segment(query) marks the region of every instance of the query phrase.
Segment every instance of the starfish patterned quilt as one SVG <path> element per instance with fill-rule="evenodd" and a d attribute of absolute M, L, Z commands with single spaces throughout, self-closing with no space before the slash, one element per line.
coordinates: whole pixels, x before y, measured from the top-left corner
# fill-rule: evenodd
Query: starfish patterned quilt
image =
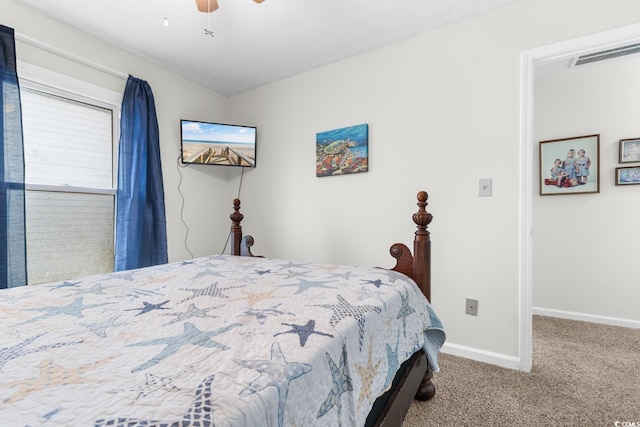
<path fill-rule="evenodd" d="M 401 274 L 389 270 L 293 262 L 271 259 L 220 255 L 183 262 L 89 277 L 85 279 L 0 290 L 0 410 L 2 424 L 16 426 L 56 425 L 111 426 L 362 426 L 376 398 L 389 389 L 397 368 L 415 352 L 424 349 L 434 370 L 438 370 L 437 356 L 446 336 L 439 320 L 414 282 Z"/>

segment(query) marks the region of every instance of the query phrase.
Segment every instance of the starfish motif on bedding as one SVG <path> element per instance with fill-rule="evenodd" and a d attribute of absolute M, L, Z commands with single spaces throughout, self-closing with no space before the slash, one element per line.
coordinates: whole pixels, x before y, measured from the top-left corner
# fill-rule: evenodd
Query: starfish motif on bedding
<path fill-rule="evenodd" d="M 276 291 L 276 289 L 271 289 L 267 291 L 262 293 L 260 293 L 241 291 L 241 293 L 246 296 L 238 299 L 248 299 L 248 304 L 251 308 L 257 303 L 265 299 L 271 298 Z"/>
<path fill-rule="evenodd" d="M 407 280 L 407 276 L 401 273 L 397 272 L 393 270 L 386 269 L 382 269 L 381 272 L 387 275 L 390 283 L 392 284 L 399 280 Z"/>
<path fill-rule="evenodd" d="M 287 276 L 283 279 L 295 278 L 307 275 L 309 266 L 307 263 L 287 262 L 280 265 L 280 270 L 273 273 L 276 274 L 283 274 Z M 293 271 L 293 269 L 303 269 L 303 271 Z"/>
<path fill-rule="evenodd" d="M 47 422 L 50 421 L 51 418 L 61 411 L 62 411 L 63 408 L 61 407 L 57 407 L 59 408 L 56 408 L 43 415 L 43 417 Z"/>
<path fill-rule="evenodd" d="M 291 284 L 277 285 L 277 287 L 298 287 L 298 288 L 294 295 L 300 294 L 312 288 L 317 288 L 336 289 L 333 287 L 327 286 L 324 284 L 332 282 L 320 281 L 310 281 L 302 278 L 298 278 L 299 283 Z"/>
<path fill-rule="evenodd" d="M 376 279 L 374 280 L 365 280 L 365 284 L 372 284 L 377 288 L 379 289 L 382 285 L 387 286 L 391 286 L 387 284 L 382 282 L 380 279 Z"/>
<path fill-rule="evenodd" d="M 337 366 L 327 351 L 326 356 L 332 376 L 332 387 L 328 396 L 321 406 L 318 412 L 317 418 L 320 418 L 327 413 L 335 406 L 337 409 L 337 415 L 338 425 L 341 426 L 341 411 L 342 407 L 341 396 L 345 391 L 353 391 L 352 380 L 347 374 L 346 363 L 346 347 L 343 346 L 338 366 Z"/>
<path fill-rule="evenodd" d="M 73 287 L 77 288 L 80 282 L 72 282 L 64 281 L 63 283 L 56 285 L 49 286 L 50 291 L 51 290 L 64 288 Z"/>
<path fill-rule="evenodd" d="M 158 304 L 154 304 L 143 301 L 143 307 L 140 308 L 126 309 L 123 311 L 133 311 L 140 310 L 138 311 L 140 312 L 135 315 L 138 316 L 147 313 L 154 310 L 166 310 L 170 308 L 164 307 L 162 307 L 170 301 L 168 300 Z"/>
<path fill-rule="evenodd" d="M 128 281 L 132 281 L 134 280 L 134 276 L 137 272 L 134 270 L 125 270 L 127 271 L 116 272 L 109 278 L 115 280 L 119 279 Z"/>
<path fill-rule="evenodd" d="M 19 357 L 43 351 L 48 349 L 64 347 L 65 346 L 82 343 L 82 341 L 49 344 L 29 349 L 25 348 L 30 344 L 46 334 L 42 333 L 27 339 L 16 345 L 0 348 L 0 369 L 1 371 L 8 362 Z"/>
<path fill-rule="evenodd" d="M 236 323 L 225 326 L 214 331 L 205 332 L 200 330 L 190 322 L 185 322 L 183 326 L 184 328 L 182 334 L 174 336 L 159 338 L 127 345 L 127 347 L 142 346 L 165 345 L 165 348 L 158 354 L 148 361 L 132 370 L 132 374 L 149 368 L 156 365 L 168 357 L 173 355 L 184 346 L 191 345 L 208 348 L 217 348 L 223 350 L 229 350 L 227 346 L 219 343 L 211 339 L 211 337 L 217 336 L 241 325 L 240 323 Z"/>
<path fill-rule="evenodd" d="M 326 264 L 328 265 L 319 265 L 318 264 L 317 269 L 322 270 L 327 272 L 332 273 L 336 270 L 343 268 L 345 268 L 343 266 L 335 265 L 330 265 Z"/>
<path fill-rule="evenodd" d="M 35 311 L 44 312 L 45 314 L 19 324 L 18 325 L 30 323 L 59 315 L 66 315 L 79 318 L 84 317 L 83 311 L 89 309 L 111 304 L 114 303 L 87 304 L 83 304 L 83 297 L 78 297 L 72 302 L 63 306 L 54 306 L 34 308 L 26 308 L 25 311 Z"/>
<path fill-rule="evenodd" d="M 107 337 L 106 330 L 108 328 L 112 328 L 125 325 L 125 323 L 117 323 L 115 322 L 119 316 L 119 314 L 105 321 L 96 323 L 81 323 L 80 325 L 85 327 L 89 331 L 95 333 L 98 337 L 105 338 Z"/>
<path fill-rule="evenodd" d="M 297 334 L 299 337 L 300 346 L 304 347 L 310 335 L 315 334 L 328 337 L 333 338 L 333 335 L 321 332 L 315 331 L 315 320 L 309 320 L 306 325 L 301 325 L 286 323 L 282 323 L 282 325 L 289 326 L 293 329 L 288 331 L 277 333 L 274 336 L 291 333 Z"/>
<path fill-rule="evenodd" d="M 240 392 L 240 397 L 246 397 L 261 391 L 270 386 L 276 387 L 278 393 L 279 400 L 278 413 L 278 427 L 284 426 L 284 416 L 285 408 L 290 382 L 311 371 L 313 367 L 309 364 L 294 362 L 288 362 L 282 352 L 279 344 L 275 341 L 271 347 L 271 356 L 270 360 L 233 360 L 239 365 L 249 369 L 254 369 L 259 371 L 260 375 L 248 385 L 245 389 Z"/>
<path fill-rule="evenodd" d="M 290 270 L 288 271 L 276 272 L 273 274 L 283 274 L 286 276 L 281 279 L 284 280 L 301 277 L 305 276 L 309 273 L 305 270 L 306 271 L 294 271 Z"/>
<path fill-rule="evenodd" d="M 330 319 L 330 325 L 335 326 L 341 322 L 345 318 L 350 317 L 357 321 L 359 333 L 359 341 L 360 349 L 362 348 L 365 325 L 365 317 L 367 313 L 372 312 L 380 313 L 382 311 L 379 307 L 371 305 L 353 305 L 346 300 L 346 299 L 339 294 L 337 295 L 338 303 L 336 304 L 327 304 L 309 305 L 313 306 L 331 309 L 333 313 Z"/>
<path fill-rule="evenodd" d="M 151 373 L 145 373 L 145 385 L 139 385 L 126 389 L 114 390 L 107 392 L 110 394 L 120 394 L 124 392 L 138 392 L 137 396 L 133 401 L 137 401 L 146 397 L 157 391 L 163 390 L 166 392 L 174 392 L 182 390 L 173 384 L 173 378 L 169 377 L 161 377 Z"/>
<path fill-rule="evenodd" d="M 387 370 L 387 376 L 383 388 L 383 392 L 389 391 L 391 384 L 398 369 L 399 365 L 398 351 L 399 347 L 399 339 L 400 335 L 398 331 L 396 346 L 394 350 L 387 342 L 386 346 L 387 362 L 388 367 Z"/>
<path fill-rule="evenodd" d="M 153 296 L 162 296 L 164 295 L 156 291 L 134 288 L 131 293 L 126 294 L 126 296 L 130 298 L 131 301 L 135 300 L 135 299 Z"/>
<path fill-rule="evenodd" d="M 288 271 L 294 268 L 301 268 L 306 269 L 309 267 L 309 263 L 303 263 L 291 261 L 285 261 L 287 262 L 283 262 L 280 266 L 281 270 Z"/>
<path fill-rule="evenodd" d="M 211 375 L 198 385 L 195 394 L 193 402 L 181 420 L 169 421 L 165 422 L 154 420 L 148 420 L 132 418 L 99 419 L 95 421 L 94 427 L 125 427 L 142 426 L 165 427 L 213 427 L 214 423 L 213 416 L 214 412 L 213 407 L 211 386 L 216 376 Z"/>
<path fill-rule="evenodd" d="M 31 299 L 32 296 L 38 292 L 23 292 L 21 293 L 16 293 L 15 295 L 10 293 L 2 296 L 2 300 L 0 302 L 0 311 L 4 311 L 6 307 L 10 309 L 12 305 L 16 304 L 18 301 Z M 34 288 L 36 286 L 31 286 Z"/>
<path fill-rule="evenodd" d="M 358 300 L 365 300 L 371 298 L 378 300 L 382 304 L 383 310 L 387 311 L 387 306 L 385 301 L 382 297 L 387 295 L 387 292 L 381 291 L 375 288 L 370 288 L 364 285 L 362 285 L 359 290 L 354 290 L 354 293 Z"/>
<path fill-rule="evenodd" d="M 354 364 L 355 367 L 361 379 L 360 393 L 358 401 L 358 413 L 360 408 L 365 399 L 373 402 L 372 392 L 371 388 L 378 371 L 381 361 L 374 364 L 372 352 L 373 350 L 373 337 L 371 337 L 369 346 L 367 362 L 363 365 Z"/>
<path fill-rule="evenodd" d="M 401 293 L 400 293 L 402 304 L 401 302 L 401 307 L 397 315 L 396 319 L 402 319 L 403 325 L 403 331 L 406 338 L 406 318 L 410 315 L 416 311 L 409 305 L 409 296 L 407 291 L 406 295 Z"/>
<path fill-rule="evenodd" d="M 264 309 L 246 308 L 245 311 L 236 316 L 255 316 L 259 323 L 262 324 L 266 323 L 267 316 L 272 315 L 272 316 L 289 315 L 294 315 L 290 312 L 283 312 L 277 309 L 281 304 L 281 303 L 274 305 L 270 308 Z"/>
<path fill-rule="evenodd" d="M 143 277 L 138 283 L 145 284 L 150 284 L 159 287 L 164 284 L 163 289 L 167 285 L 172 286 L 173 280 L 179 276 L 178 274 L 167 274 L 167 272 L 159 272 L 160 274 L 156 274 L 154 275 L 150 274 Z"/>
<path fill-rule="evenodd" d="M 76 293 L 76 295 L 88 294 L 105 295 L 102 284 L 101 283 L 97 283 L 95 284 L 89 288 L 83 288 L 73 289 Z"/>
<path fill-rule="evenodd" d="M 232 289 L 239 288 L 247 286 L 245 285 L 231 286 L 219 288 L 217 282 L 204 288 L 193 288 L 189 289 L 181 288 L 180 290 L 192 292 L 192 295 L 183 299 L 180 303 L 194 299 L 200 297 L 206 297 L 228 298 L 230 297 L 222 292 Z"/>
<path fill-rule="evenodd" d="M 190 303 L 186 311 L 182 312 L 162 313 L 162 315 L 167 316 L 174 316 L 174 319 L 165 324 L 167 325 L 192 318 L 217 318 L 217 316 L 208 314 L 209 311 L 217 309 L 224 306 L 224 304 L 219 305 L 202 309 L 197 308 L 194 303 Z"/>
<path fill-rule="evenodd" d="M 223 276 L 223 272 L 215 270 L 208 268 L 205 269 L 205 270 L 198 272 L 195 276 L 190 279 L 192 280 L 196 280 L 205 277 L 209 277 L 213 276 L 215 277 L 219 277 Z"/>
<path fill-rule="evenodd" d="M 349 269 L 348 270 L 338 273 L 336 273 L 336 275 L 346 280 L 348 280 L 352 277 L 356 277 L 356 273 L 355 275 L 354 272 Z"/>
<path fill-rule="evenodd" d="M 17 385 L 18 389 L 11 396 L 3 401 L 3 403 L 14 403 L 23 400 L 31 394 L 40 391 L 57 387 L 62 385 L 88 383 L 102 383 L 110 380 L 104 379 L 91 379 L 83 377 L 82 375 L 109 361 L 112 358 L 108 358 L 92 363 L 88 364 L 72 369 L 67 369 L 62 366 L 58 365 L 51 359 L 43 360 L 40 364 L 39 369 L 40 373 L 38 377 L 26 381 L 22 379 L 14 382 L 5 384 L 8 389 Z"/>

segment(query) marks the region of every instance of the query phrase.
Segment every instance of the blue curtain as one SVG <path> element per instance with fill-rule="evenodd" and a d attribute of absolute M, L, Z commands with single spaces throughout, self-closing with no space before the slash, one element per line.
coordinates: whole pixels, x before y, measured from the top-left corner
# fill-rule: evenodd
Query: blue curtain
<path fill-rule="evenodd" d="M 6 288 L 27 285 L 26 257 L 25 204 L 24 175 L 24 159 L 21 112 L 19 86 L 16 68 L 16 59 L 14 30 L 10 28 L 0 25 L 0 98 L 2 106 L 0 113 L 0 132 L 2 139 L 0 151 L 0 288 Z"/>
<path fill-rule="evenodd" d="M 149 83 L 129 75 L 122 103 L 121 126 L 119 153 L 115 248 L 115 270 L 118 271 L 168 263 L 167 246 L 163 183 L 160 157 L 159 134 L 154 99 Z"/>

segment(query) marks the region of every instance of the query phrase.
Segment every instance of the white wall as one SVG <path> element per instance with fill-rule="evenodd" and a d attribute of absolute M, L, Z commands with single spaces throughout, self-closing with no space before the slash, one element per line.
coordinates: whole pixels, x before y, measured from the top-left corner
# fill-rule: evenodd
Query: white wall
<path fill-rule="evenodd" d="M 180 143 L 179 119 L 184 118 L 199 120 L 228 120 L 228 98 L 188 81 L 110 45 L 55 22 L 23 6 L 3 0 L 0 24 L 13 28 L 17 34 L 17 59 L 119 92 L 123 93 L 126 80 L 96 70 L 21 41 L 20 36 L 25 36 L 77 56 L 147 81 L 153 90 L 159 125 L 166 208 L 169 257 L 172 261 L 186 259 L 191 257 L 184 244 L 186 229 L 181 220 L 182 200 L 178 190 L 181 171 L 182 175 L 182 190 L 185 200 L 183 219 L 189 226 L 187 246 L 196 257 L 222 251 L 230 226 L 228 216 L 232 211 L 232 200 L 236 193 L 229 181 L 240 174 L 223 168 L 189 167 L 178 170 L 177 165 Z"/>
<path fill-rule="evenodd" d="M 363 265 L 391 265 L 387 246 L 396 241 L 411 242 L 414 227 L 409 216 L 415 211 L 415 194 L 424 188 L 430 193 L 430 211 L 435 215 L 431 228 L 433 244 L 432 300 L 443 320 L 450 344 L 504 361 L 508 366 L 519 359 L 519 279 L 520 80 L 521 52 L 529 49 L 637 22 L 640 17 L 640 3 L 622 0 L 613 7 L 597 0 L 526 0 L 511 7 L 239 95 L 231 98 L 231 115 L 237 121 L 258 124 L 260 141 L 258 167 L 244 177 L 243 201 L 246 228 L 257 238 L 256 252 L 278 257 Z M 315 178 L 315 133 L 359 123 L 370 124 L 370 172 L 360 175 Z M 493 178 L 493 198 L 478 198 L 478 178 Z M 465 298 L 479 299 L 479 314 L 476 318 L 464 314 Z"/>
<path fill-rule="evenodd" d="M 535 83 L 535 100 L 534 137 L 536 141 L 600 133 L 600 193 L 549 197 L 535 195 L 534 202 L 534 306 L 539 309 L 557 311 L 560 316 L 580 316 L 611 322 L 617 319 L 640 321 L 640 311 L 636 308 L 640 297 L 637 272 L 640 238 L 638 223 L 640 208 L 640 186 L 615 186 L 615 168 L 633 164 L 619 164 L 619 140 L 640 137 L 640 79 L 640 59 L 635 56 L 583 66 L 564 73 L 538 78 Z"/>

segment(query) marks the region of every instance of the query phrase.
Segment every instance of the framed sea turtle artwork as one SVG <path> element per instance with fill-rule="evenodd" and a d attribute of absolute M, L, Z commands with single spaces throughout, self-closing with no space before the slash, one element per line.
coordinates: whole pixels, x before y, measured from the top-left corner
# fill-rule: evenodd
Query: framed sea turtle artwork
<path fill-rule="evenodd" d="M 316 176 L 319 177 L 350 174 L 364 172 L 368 172 L 368 123 L 316 133 Z"/>

